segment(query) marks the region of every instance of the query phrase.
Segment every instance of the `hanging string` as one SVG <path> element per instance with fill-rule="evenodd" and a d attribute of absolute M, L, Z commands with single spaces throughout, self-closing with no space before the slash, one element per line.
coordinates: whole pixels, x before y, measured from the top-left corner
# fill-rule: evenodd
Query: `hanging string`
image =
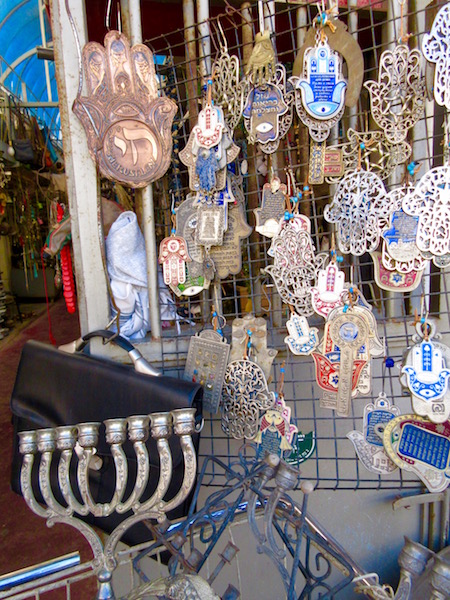
<path fill-rule="evenodd" d="M 280 379 L 277 392 L 278 393 L 278 397 L 284 397 L 283 391 L 284 387 L 285 377 L 285 365 L 286 363 L 284 359 L 280 367 Z"/>
<path fill-rule="evenodd" d="M 248 329 L 246 332 L 245 341 L 245 347 L 243 357 L 244 360 L 248 360 L 250 357 L 252 349 L 252 334 L 253 334 L 252 330 Z"/>

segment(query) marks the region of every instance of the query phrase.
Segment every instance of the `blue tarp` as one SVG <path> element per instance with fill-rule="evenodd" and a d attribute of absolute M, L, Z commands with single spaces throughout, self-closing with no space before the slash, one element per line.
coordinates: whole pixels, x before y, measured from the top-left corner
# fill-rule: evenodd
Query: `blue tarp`
<path fill-rule="evenodd" d="M 42 41 L 39 14 L 39 0 L 0 0 L 0 76 L 4 76 L 10 66 L 15 68 L 5 78 L 3 82 L 4 87 L 23 100 L 22 81 L 26 83 L 26 99 L 30 102 L 44 102 L 49 100 L 45 73 L 44 60 L 38 59 L 35 53 L 20 60 L 23 56 L 37 47 L 43 45 Z M 31 111 L 55 133 L 59 130 L 59 109 L 36 109 Z M 54 61 L 47 61 L 50 77 L 52 100 L 58 101 Z M 52 39 L 50 26 L 45 9 L 43 12 L 45 35 L 47 43 Z"/>

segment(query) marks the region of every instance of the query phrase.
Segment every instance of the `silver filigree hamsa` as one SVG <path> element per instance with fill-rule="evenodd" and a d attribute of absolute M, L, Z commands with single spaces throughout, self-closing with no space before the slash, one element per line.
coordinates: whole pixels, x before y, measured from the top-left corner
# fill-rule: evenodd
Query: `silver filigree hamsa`
<path fill-rule="evenodd" d="M 325 207 L 324 216 L 327 221 L 338 225 L 338 243 L 340 251 L 345 254 L 351 253 L 356 256 L 360 256 L 367 252 L 373 251 L 377 248 L 380 238 L 380 228 L 379 223 L 380 217 L 389 213 L 389 205 L 387 193 L 383 183 L 379 177 L 373 173 L 361 170 L 346 175 L 339 184 L 331 204 Z"/>
<path fill-rule="evenodd" d="M 273 238 L 270 253 L 274 258 L 274 264 L 268 266 L 265 270 L 272 278 L 283 301 L 293 307 L 299 316 L 308 316 L 313 314 L 311 295 L 311 289 L 317 280 L 318 271 L 324 267 L 327 256 L 324 252 L 315 256 L 315 249 L 309 232 L 304 230 L 298 230 L 296 223 L 293 219 L 285 223 L 278 235 Z"/>
<path fill-rule="evenodd" d="M 260 366 L 247 359 L 230 362 L 225 373 L 222 395 L 222 428 L 224 432 L 236 439 L 252 439 L 257 435 L 260 414 L 260 410 L 267 410 L 275 403 L 275 394 L 269 391 L 264 373 Z"/>
<path fill-rule="evenodd" d="M 410 215 L 419 217 L 416 241 L 418 247 L 421 252 L 430 253 L 436 266 L 440 266 L 438 259 L 450 254 L 450 166 L 432 168 L 421 178 L 414 191 L 406 196 L 403 201 L 403 210 Z"/>
<path fill-rule="evenodd" d="M 378 81 L 368 81 L 363 85 L 369 90 L 372 117 L 379 127 L 383 130 L 388 141 L 395 144 L 405 140 L 409 129 L 414 126 L 424 113 L 425 91 L 425 82 L 421 70 L 421 54 L 419 50 L 410 50 L 407 45 L 399 44 L 392 50 L 386 50 L 381 54 Z"/>
<path fill-rule="evenodd" d="M 230 132 L 234 131 L 242 115 L 243 103 L 242 83 L 239 78 L 239 59 L 236 55 L 230 56 L 227 47 L 222 44 L 220 54 L 214 62 L 212 70 L 213 74 L 212 95 L 215 104 L 221 106 L 224 110 L 224 118 Z"/>
<path fill-rule="evenodd" d="M 450 111 L 450 55 L 449 51 L 450 45 L 450 3 L 448 3 L 440 9 L 436 16 L 429 34 L 425 34 L 422 43 L 422 51 L 426 59 L 430 62 L 435 63 L 435 73 L 433 90 L 435 100 L 438 105 L 444 106 Z"/>
<path fill-rule="evenodd" d="M 330 147 L 330 149 L 341 149 L 344 168 L 344 175 L 358 168 L 360 155 L 363 169 L 370 171 L 378 175 L 380 179 L 385 180 L 392 174 L 397 166 L 406 162 L 411 155 L 411 147 L 407 141 L 402 141 L 396 144 L 392 144 L 385 135 L 384 131 L 377 131 L 357 132 L 350 128 L 347 132 L 347 136 L 348 142 Z M 337 176 L 329 176 L 325 177 L 325 181 L 330 184 L 339 183 L 341 179 L 341 175 Z"/>

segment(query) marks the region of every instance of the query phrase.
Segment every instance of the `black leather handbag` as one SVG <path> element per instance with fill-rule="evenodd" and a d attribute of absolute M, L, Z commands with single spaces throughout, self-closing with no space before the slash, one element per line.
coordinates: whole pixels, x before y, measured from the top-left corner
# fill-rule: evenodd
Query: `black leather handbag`
<path fill-rule="evenodd" d="M 102 422 L 106 419 L 111 418 L 168 411 L 179 408 L 196 407 L 198 416 L 201 421 L 201 401 L 203 392 L 200 385 L 166 376 L 152 376 L 138 372 L 152 369 L 135 347 L 119 336 L 112 341 L 128 351 L 135 365 L 135 369 L 115 362 L 96 358 L 80 353 L 70 354 L 36 341 L 28 341 L 23 349 L 11 398 L 11 408 L 13 415 L 14 434 L 11 482 L 13 491 L 20 494 L 20 473 L 22 458 L 18 450 L 18 439 L 17 432 L 94 421 Z M 95 502 L 107 502 L 112 498 L 115 487 L 115 470 L 109 447 L 101 429 L 99 439 L 98 454 L 102 460 L 102 467 L 97 471 L 91 470 L 90 485 Z M 182 451 L 177 436 L 173 435 L 169 440 L 173 461 L 172 481 L 165 499 L 171 499 L 180 488 L 184 472 Z M 150 475 L 147 488 L 141 500 L 149 498 L 155 489 L 159 478 L 159 459 L 155 441 L 150 437 L 147 443 L 150 460 Z M 125 518 L 131 514 L 118 515 L 114 513 L 108 517 L 94 517 L 90 515 L 83 519 L 109 533 Z M 124 499 L 128 497 L 134 485 L 136 469 L 136 457 L 131 443 L 127 441 L 123 446 L 128 461 L 129 477 Z M 151 539 L 151 534 L 144 525 L 132 527 L 125 535 L 123 541 L 131 546 Z M 52 462 L 51 485 L 56 498 L 64 504 L 57 483 L 57 451 Z M 191 500 L 190 495 L 183 504 L 167 514 L 170 519 L 186 516 Z M 76 478 L 77 460 L 74 452 L 70 469 L 73 489 L 77 490 Z M 42 499 L 39 491 L 37 461 L 33 473 L 33 486 L 37 499 Z M 78 347 L 82 347 L 92 336 L 112 337 L 112 332 L 96 332 L 79 341 Z M 198 452 L 199 433 L 193 435 L 194 444 Z"/>

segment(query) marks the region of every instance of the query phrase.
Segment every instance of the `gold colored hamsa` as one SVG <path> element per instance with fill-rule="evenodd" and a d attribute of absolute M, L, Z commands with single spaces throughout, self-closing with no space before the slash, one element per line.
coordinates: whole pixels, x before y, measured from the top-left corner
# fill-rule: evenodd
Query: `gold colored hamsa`
<path fill-rule="evenodd" d="M 131 47 L 127 38 L 117 31 L 110 31 L 105 37 L 104 46 L 96 42 L 89 42 L 83 49 L 83 64 L 88 96 L 77 95 L 72 109 L 81 121 L 86 132 L 89 150 L 102 175 L 107 178 L 135 188 L 141 188 L 163 176 L 170 164 L 172 144 L 171 128 L 177 106 L 171 99 L 158 96 L 158 87 L 152 53 L 144 44 L 138 44 Z"/>

